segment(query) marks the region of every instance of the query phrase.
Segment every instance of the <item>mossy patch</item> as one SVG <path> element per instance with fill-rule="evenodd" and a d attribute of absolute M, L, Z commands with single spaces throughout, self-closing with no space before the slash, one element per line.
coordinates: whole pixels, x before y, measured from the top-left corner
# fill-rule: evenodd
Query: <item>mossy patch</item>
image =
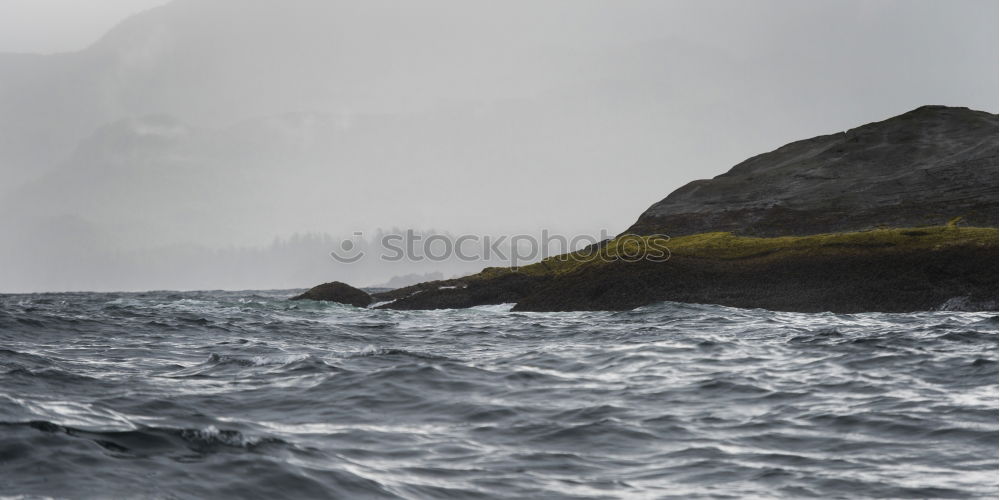
<path fill-rule="evenodd" d="M 938 226 L 913 228 L 885 228 L 858 232 L 779 237 L 750 237 L 721 232 L 690 235 L 676 238 L 628 235 L 582 251 L 553 257 L 532 265 L 515 268 L 492 267 L 472 276 L 416 285 L 377 296 L 378 300 L 398 300 L 380 307 L 395 309 L 432 309 L 469 307 L 488 304 L 515 303 L 514 311 L 626 310 L 660 301 L 719 304 L 737 307 L 760 307 L 776 310 L 810 312 L 829 311 L 846 313 L 868 311 L 901 312 L 931 310 L 956 297 L 965 297 L 982 310 L 996 310 L 998 230 L 993 228 Z M 664 260 L 663 249 L 669 250 L 669 259 Z"/>
<path fill-rule="evenodd" d="M 673 238 L 629 235 L 612 240 L 598 250 L 576 252 L 547 258 L 538 263 L 517 268 L 490 267 L 464 280 L 487 280 L 513 273 L 520 273 L 531 276 L 560 276 L 586 268 L 624 261 L 656 260 L 666 261 L 672 256 L 721 260 L 756 259 L 778 259 L 787 257 L 857 255 L 885 250 L 913 251 L 917 250 L 936 251 L 957 246 L 996 247 L 1000 236 L 996 228 L 961 227 L 954 225 L 928 227 L 876 229 L 868 231 L 780 237 L 755 237 L 737 236 L 727 232 L 704 233 Z"/>
<path fill-rule="evenodd" d="M 735 236 L 730 233 L 710 233 L 680 237 L 670 241 L 670 250 L 676 255 L 722 259 L 732 259 L 747 258 L 762 254 L 826 255 L 869 252 L 881 248 L 892 248 L 900 250 L 915 250 L 924 249 L 932 251 L 947 246 L 997 246 L 1000 235 L 996 228 L 963 228 L 955 226 L 934 226 L 936 227 L 883 229 L 858 232 L 765 238 Z"/>

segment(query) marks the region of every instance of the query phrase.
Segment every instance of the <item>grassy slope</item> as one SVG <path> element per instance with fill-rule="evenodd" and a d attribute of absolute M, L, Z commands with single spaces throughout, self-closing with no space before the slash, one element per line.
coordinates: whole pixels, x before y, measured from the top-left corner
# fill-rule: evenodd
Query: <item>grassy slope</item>
<path fill-rule="evenodd" d="M 624 237 L 607 242 L 599 252 L 578 252 L 557 256 L 520 268 L 487 268 L 478 274 L 451 280 L 424 283 L 377 295 L 377 300 L 397 300 L 383 307 L 395 309 L 461 308 L 487 304 L 516 303 L 515 311 L 625 310 L 663 300 L 797 311 L 831 311 L 840 312 L 883 311 L 898 312 L 933 309 L 953 297 L 969 297 L 976 301 L 996 302 L 998 229 L 938 226 L 914 228 L 882 229 L 860 232 L 765 238 L 735 236 L 729 233 L 705 233 L 674 238 Z M 657 262 L 642 257 L 662 255 L 668 248 L 670 260 Z"/>
<path fill-rule="evenodd" d="M 629 237 L 613 239 L 599 252 L 577 252 L 548 258 L 538 263 L 518 268 L 489 268 L 465 279 L 489 279 L 516 272 L 532 276 L 557 276 L 608 264 L 617 260 L 641 260 L 647 252 L 657 256 L 668 250 L 670 255 L 694 258 L 727 260 L 750 259 L 779 259 L 787 257 L 861 255 L 884 249 L 899 251 L 933 251 L 956 247 L 997 247 L 1000 236 L 997 228 L 979 228 L 947 226 L 883 229 L 858 232 L 763 238 L 736 236 L 730 233 L 720 232 L 697 234 L 670 239 L 657 237 Z"/>

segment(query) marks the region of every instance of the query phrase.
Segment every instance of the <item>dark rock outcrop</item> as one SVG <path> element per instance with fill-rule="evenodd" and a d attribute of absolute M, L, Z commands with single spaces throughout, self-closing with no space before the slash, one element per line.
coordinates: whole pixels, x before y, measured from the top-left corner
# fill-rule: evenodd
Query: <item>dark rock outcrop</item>
<path fill-rule="evenodd" d="M 511 303 L 517 311 L 624 310 L 665 300 L 803 312 L 905 312 L 923 310 L 996 310 L 998 279 L 998 148 L 998 115 L 960 108 L 925 106 L 900 116 L 840 133 L 799 141 L 747 160 L 717 178 L 689 183 L 649 209 L 628 232 L 644 235 L 667 234 L 671 239 L 641 239 L 637 241 L 667 241 L 672 257 L 665 261 L 613 259 L 597 261 L 549 260 L 515 269 L 488 268 L 479 274 L 456 279 L 423 283 L 375 295 L 390 309 L 433 309 Z M 637 240 L 622 237 L 600 243 L 592 249 L 614 257 Z"/>
<path fill-rule="evenodd" d="M 717 304 L 729 306 L 803 312 L 906 312 L 946 308 L 950 310 L 996 310 L 997 304 L 998 264 L 997 243 L 960 245 L 941 248 L 887 246 L 860 247 L 830 246 L 817 253 L 779 252 L 729 259 L 676 255 L 666 262 L 615 262 L 607 265 L 585 266 L 574 272 L 563 274 L 534 274 L 515 273 L 484 279 L 451 280 L 447 285 L 429 283 L 395 291 L 398 299 L 381 307 L 395 309 L 424 309 L 455 308 L 515 302 L 514 311 L 626 310 L 661 301 Z"/>
<path fill-rule="evenodd" d="M 378 301 L 394 301 L 380 308 L 403 310 L 466 308 L 481 305 L 509 303 L 517 302 L 530 294 L 540 281 L 535 277 L 517 273 L 512 273 L 489 280 L 474 280 L 456 279 L 423 283 L 375 295 Z"/>
<path fill-rule="evenodd" d="M 966 225 L 997 227 L 998 203 L 998 115 L 964 108 L 925 106 L 884 121 L 868 124 L 843 132 L 790 143 L 771 152 L 752 157 L 713 179 L 692 181 L 649 208 L 627 232 L 676 236 L 716 231 L 759 236 L 800 235 L 864 230 L 879 227 L 908 227 L 944 224 L 959 216 Z"/>
<path fill-rule="evenodd" d="M 765 257 L 742 260 L 726 260 L 677 257 L 665 263 L 637 262 L 592 269 L 552 279 L 537 286 L 535 292 L 517 301 L 514 311 L 626 310 L 661 301 L 707 303 L 746 308 L 762 308 L 781 311 L 854 313 L 867 311 L 900 312 L 935 310 L 947 302 L 953 310 L 997 310 L 997 246 L 979 248 L 954 248 L 933 252 L 884 249 L 840 255 Z M 948 300 L 957 296 L 968 297 L 963 301 Z"/>
<path fill-rule="evenodd" d="M 319 285 L 312 288 L 300 295 L 291 298 L 290 300 L 312 300 L 333 302 L 350 305 L 358 307 L 365 307 L 371 304 L 373 300 L 369 294 L 361 290 L 341 282 L 335 281 Z"/>

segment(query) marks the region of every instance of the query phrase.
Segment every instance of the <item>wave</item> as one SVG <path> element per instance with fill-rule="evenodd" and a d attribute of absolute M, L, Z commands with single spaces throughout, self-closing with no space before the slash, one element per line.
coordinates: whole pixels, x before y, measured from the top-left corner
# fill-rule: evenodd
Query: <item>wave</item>
<path fill-rule="evenodd" d="M 511 312 L 512 308 L 517 304 L 513 303 L 501 303 L 503 304 L 485 305 L 477 306 L 470 308 L 470 310 L 487 312 L 502 313 Z"/>
<path fill-rule="evenodd" d="M 15 368 L 25 366 L 39 367 L 52 365 L 52 360 L 44 356 L 7 349 L 0 348 L 0 366 L 5 365 L 9 365 Z"/>
<path fill-rule="evenodd" d="M 312 358 L 307 354 L 291 354 L 269 355 L 240 356 L 236 355 L 227 355 L 215 353 L 211 353 L 206 363 L 213 364 L 220 366 L 229 364 L 233 364 L 241 366 L 256 366 L 279 365 L 284 365 Z"/>
<path fill-rule="evenodd" d="M 277 372 L 322 371 L 336 371 L 340 369 L 322 359 L 309 354 L 269 354 L 247 355 L 221 354 L 212 352 L 205 361 L 196 365 L 167 373 L 161 376 L 172 378 L 210 376 L 229 371 L 247 371 L 252 372 L 256 369 L 265 369 L 268 375 L 273 375 Z"/>
<path fill-rule="evenodd" d="M 411 351 L 399 348 L 375 347 L 377 346 L 369 345 L 358 351 L 348 355 L 348 358 L 390 357 L 396 357 L 411 358 L 423 360 L 450 360 L 451 358 L 441 355 L 430 353 Z"/>
<path fill-rule="evenodd" d="M 749 497 L 960 496 L 996 496 L 997 318 L 996 313 L 806 314 L 667 303 L 622 312 L 512 313 L 497 305 L 471 310 L 391 311 L 288 302 L 280 292 L 152 292 L 0 297 L 0 472 L 3 495 L 99 498 L 118 497 L 500 497 L 704 497 L 734 491 Z M 15 317 L 34 319 L 43 327 L 17 323 Z"/>
<path fill-rule="evenodd" d="M 100 379 L 78 373 L 74 373 L 56 368 L 51 368 L 31 369 L 24 367 L 14 367 L 0 374 L 0 376 L 19 377 L 31 379 L 40 379 L 46 381 L 61 383 L 90 384 L 96 385 L 103 383 Z"/>
<path fill-rule="evenodd" d="M 51 434 L 61 434 L 73 438 L 90 440 L 108 451 L 121 455 L 128 455 L 135 458 L 174 454 L 178 452 L 193 452 L 205 454 L 228 448 L 235 448 L 251 450 L 258 447 L 271 445 L 292 446 L 289 442 L 273 437 L 249 436 L 239 431 L 230 429 L 220 429 L 212 425 L 201 428 L 181 428 L 146 426 L 124 431 L 96 431 L 83 428 L 68 426 L 44 420 L 35 420 L 23 422 L 0 422 L 0 426 L 11 428 L 28 428 Z"/>

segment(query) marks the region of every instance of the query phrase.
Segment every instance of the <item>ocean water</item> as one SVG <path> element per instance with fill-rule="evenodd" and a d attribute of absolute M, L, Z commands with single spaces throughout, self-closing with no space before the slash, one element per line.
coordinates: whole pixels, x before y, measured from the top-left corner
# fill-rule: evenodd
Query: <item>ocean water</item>
<path fill-rule="evenodd" d="M 749 497 L 830 498 L 961 498 L 998 496 L 998 325 L 996 313 L 803 314 L 667 303 L 627 312 L 515 313 L 507 306 L 437 311 L 383 311 L 285 300 L 291 291 L 0 295 L 0 496 L 87 498 L 153 497 L 172 498 L 745 498 Z"/>

